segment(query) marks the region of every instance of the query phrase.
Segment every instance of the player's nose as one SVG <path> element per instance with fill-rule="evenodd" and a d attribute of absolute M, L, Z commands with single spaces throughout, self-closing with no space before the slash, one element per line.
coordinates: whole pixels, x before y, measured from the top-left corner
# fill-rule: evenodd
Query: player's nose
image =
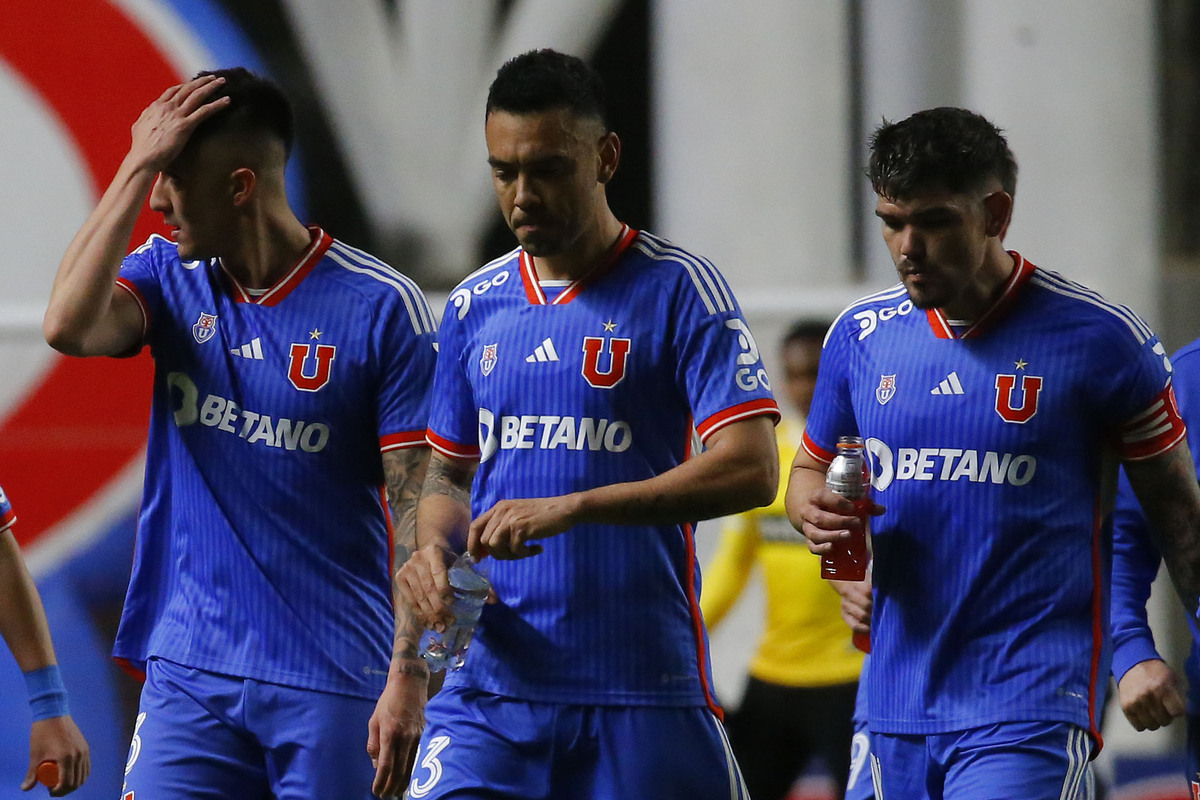
<path fill-rule="evenodd" d="M 155 180 L 149 198 L 149 207 L 157 213 L 166 213 L 171 209 L 171 205 L 165 189 L 163 185 L 164 181 L 162 174 L 159 174 Z"/>

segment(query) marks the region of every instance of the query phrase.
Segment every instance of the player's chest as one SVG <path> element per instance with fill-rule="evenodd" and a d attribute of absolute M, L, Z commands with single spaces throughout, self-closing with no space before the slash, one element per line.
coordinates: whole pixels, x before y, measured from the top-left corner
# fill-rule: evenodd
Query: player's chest
<path fill-rule="evenodd" d="M 160 337 L 156 354 L 161 368 L 186 374 L 196 385 L 246 398 L 256 396 L 271 397 L 273 401 L 308 406 L 320 405 L 327 399 L 344 399 L 361 391 L 367 378 L 369 320 L 355 318 L 336 303 L 318 304 L 291 303 L 291 307 L 237 303 L 228 298 L 198 296 L 173 306 L 169 329 Z"/>
<path fill-rule="evenodd" d="M 1090 426 L 1087 379 L 1079 368 L 1079 355 L 1064 346 L 1030 337 L 1002 341 L 976 342 L 941 340 L 865 348 L 854 367 L 853 398 L 856 416 L 878 435 L 918 440 L 927 436 L 971 435 L 989 439 L 1027 440 L 1033 434 L 1064 435 Z"/>
<path fill-rule="evenodd" d="M 497 397 L 537 391 L 539 387 L 552 387 L 554 392 L 622 396 L 653 390 L 671 379 L 671 372 L 663 367 L 671 363 L 666 325 L 657 323 L 652 310 L 642 307 L 572 304 L 561 306 L 514 305 L 495 312 L 472 333 L 462 354 L 465 370 L 477 395 Z"/>

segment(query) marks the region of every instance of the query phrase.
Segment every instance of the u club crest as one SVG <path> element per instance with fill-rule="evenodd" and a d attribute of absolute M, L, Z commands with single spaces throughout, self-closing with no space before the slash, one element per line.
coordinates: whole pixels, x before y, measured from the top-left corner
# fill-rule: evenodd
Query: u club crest
<path fill-rule="evenodd" d="M 497 356 L 498 342 L 492 344 L 484 345 L 480 365 L 481 371 L 484 376 L 488 376 L 493 370 L 497 362 Z"/>
<path fill-rule="evenodd" d="M 201 312 L 196 322 L 192 327 L 192 331 L 194 338 L 198 343 L 202 344 L 210 340 L 216 331 L 217 316 Z"/>
<path fill-rule="evenodd" d="M 880 405 L 886 405 L 896 393 L 896 373 L 889 375 L 881 375 L 879 384 L 876 389 L 876 397 Z"/>

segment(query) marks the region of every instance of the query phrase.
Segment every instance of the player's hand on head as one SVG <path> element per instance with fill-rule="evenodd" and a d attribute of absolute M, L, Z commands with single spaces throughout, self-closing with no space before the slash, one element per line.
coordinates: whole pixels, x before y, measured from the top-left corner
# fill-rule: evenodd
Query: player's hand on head
<path fill-rule="evenodd" d="M 449 583 L 448 567 L 455 557 L 451 551 L 434 543 L 418 549 L 404 564 L 395 576 L 397 592 L 401 600 L 424 627 L 443 631 L 453 620 L 453 613 L 450 606 L 453 590 Z"/>
<path fill-rule="evenodd" d="M 542 546 L 531 542 L 564 532 L 574 524 L 575 504 L 569 495 L 565 497 L 533 498 L 500 501 L 473 521 L 469 527 L 468 549 L 477 556 L 488 555 L 501 560 L 510 560 L 530 557 L 542 552 Z"/>
<path fill-rule="evenodd" d="M 229 104 L 228 96 L 211 100 L 211 95 L 224 84 L 224 78 L 206 75 L 169 88 L 143 111 L 131 129 L 132 142 L 130 153 L 146 166 L 158 172 L 167 168 L 183 149 L 192 132 L 206 119 Z"/>
<path fill-rule="evenodd" d="M 1118 692 L 1122 711 L 1136 730 L 1154 730 L 1167 725 L 1175 718 L 1184 715 L 1186 704 L 1179 675 L 1160 659 L 1149 659 L 1135 665 L 1127 671 L 1118 684 Z"/>

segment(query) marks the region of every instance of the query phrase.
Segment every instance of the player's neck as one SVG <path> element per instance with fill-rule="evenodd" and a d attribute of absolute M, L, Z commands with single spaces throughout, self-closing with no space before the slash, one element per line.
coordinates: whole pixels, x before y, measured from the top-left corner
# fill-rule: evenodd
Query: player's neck
<path fill-rule="evenodd" d="M 534 262 L 539 278 L 545 280 L 562 280 L 573 281 L 583 277 L 600 263 L 617 243 L 623 228 L 622 224 L 606 207 L 604 217 L 569 248 L 560 254 L 544 257 L 534 257 Z"/>
<path fill-rule="evenodd" d="M 1006 252 L 997 238 L 990 244 L 983 263 L 976 277 L 955 300 L 942 308 L 945 318 L 968 324 L 977 321 L 996 303 L 1008 282 L 1016 265 L 1015 259 Z"/>
<path fill-rule="evenodd" d="M 313 235 L 289 210 L 284 213 L 247 216 L 239 227 L 236 246 L 230 254 L 221 256 L 223 265 L 245 288 L 262 289 L 271 287 L 292 270 L 311 245 Z"/>

